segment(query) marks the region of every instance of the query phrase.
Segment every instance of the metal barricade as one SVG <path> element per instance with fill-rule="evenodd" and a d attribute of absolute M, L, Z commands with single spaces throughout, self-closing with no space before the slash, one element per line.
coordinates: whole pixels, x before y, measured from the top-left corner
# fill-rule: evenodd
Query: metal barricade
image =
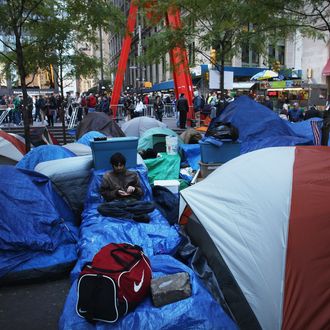
<path fill-rule="evenodd" d="M 119 104 L 116 106 L 117 105 L 112 105 L 112 108 L 117 108 L 116 115 L 116 121 L 125 121 L 127 116 L 127 114 L 123 104 Z M 148 104 L 144 106 L 142 114 L 139 115 L 141 116 L 154 117 L 154 108 L 153 104 Z M 168 116 L 170 117 L 175 115 L 174 112 L 173 108 L 168 110 Z M 171 107 L 173 107 L 172 104 Z"/>
<path fill-rule="evenodd" d="M 164 109 L 164 117 L 168 118 L 173 117 L 175 117 L 175 106 L 172 104 L 165 104 Z"/>
<path fill-rule="evenodd" d="M 145 116 L 150 117 L 154 117 L 154 109 L 153 104 L 147 104 L 144 111 L 145 111 L 144 117 Z"/>
<path fill-rule="evenodd" d="M 0 116 L 0 125 L 4 124 L 3 123 L 3 122 L 11 110 L 11 108 L 6 108 L 8 109 L 2 110 L 0 108 L 0 112 L 1 110 L 2 112 Z"/>
<path fill-rule="evenodd" d="M 76 125 L 76 121 L 78 113 L 79 107 L 80 106 L 74 106 L 70 105 L 72 109 L 72 111 L 71 115 L 69 119 L 68 129 L 71 129 L 75 127 Z M 68 108 L 67 110 L 69 110 Z"/>

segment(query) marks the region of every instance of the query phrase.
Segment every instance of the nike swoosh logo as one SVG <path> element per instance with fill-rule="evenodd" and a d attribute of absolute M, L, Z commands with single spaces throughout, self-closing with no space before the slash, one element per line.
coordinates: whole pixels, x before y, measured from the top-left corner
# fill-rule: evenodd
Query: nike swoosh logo
<path fill-rule="evenodd" d="M 87 313 L 87 310 L 82 310 L 80 307 L 78 310 L 79 313 Z"/>
<path fill-rule="evenodd" d="M 135 281 L 134 283 L 134 292 L 137 293 L 141 288 L 143 284 L 144 278 L 144 269 L 142 275 L 142 276 L 140 281 L 137 285 Z"/>

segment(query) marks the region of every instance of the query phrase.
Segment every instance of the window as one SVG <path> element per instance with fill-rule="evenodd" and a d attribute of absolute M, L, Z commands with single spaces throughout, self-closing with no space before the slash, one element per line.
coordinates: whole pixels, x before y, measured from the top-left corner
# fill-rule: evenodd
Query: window
<path fill-rule="evenodd" d="M 158 84 L 160 80 L 159 77 L 160 79 L 159 74 L 159 62 L 158 60 L 155 64 L 155 79 Z"/>
<path fill-rule="evenodd" d="M 249 62 L 249 45 L 246 44 L 242 46 L 242 65 L 244 64 L 248 64 Z"/>
<path fill-rule="evenodd" d="M 242 66 L 249 67 L 255 67 L 259 66 L 259 54 L 252 49 L 251 45 L 247 40 L 242 46 Z M 252 24 L 248 24 L 250 25 L 246 26 L 246 30 L 250 32 L 255 32 L 254 27 L 256 26 Z"/>
<path fill-rule="evenodd" d="M 285 63 L 285 46 L 283 45 L 281 45 L 277 47 L 278 53 L 277 59 L 280 63 L 282 65 L 286 64 Z"/>
<path fill-rule="evenodd" d="M 188 49 L 189 61 L 189 65 L 191 66 L 195 66 L 195 44 L 193 41 L 192 43 L 188 45 Z"/>
<path fill-rule="evenodd" d="M 285 65 L 285 46 L 284 39 L 283 41 L 279 41 L 276 45 L 269 45 L 268 50 L 268 60 L 269 64 L 271 64 L 276 61 L 279 61 L 281 65 Z"/>
<path fill-rule="evenodd" d="M 242 66 L 245 67 L 255 67 L 259 66 L 259 54 L 258 54 L 253 50 L 251 49 L 250 45 L 246 44 L 242 46 Z"/>

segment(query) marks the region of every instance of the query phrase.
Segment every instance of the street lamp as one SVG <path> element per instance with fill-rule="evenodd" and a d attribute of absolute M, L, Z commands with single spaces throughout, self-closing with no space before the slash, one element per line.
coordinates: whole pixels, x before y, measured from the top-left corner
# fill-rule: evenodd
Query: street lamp
<path fill-rule="evenodd" d="M 312 77 L 313 73 L 311 68 L 308 68 L 307 70 L 308 92 L 308 97 L 307 110 L 309 110 L 310 106 L 311 91 L 311 87 Z"/>

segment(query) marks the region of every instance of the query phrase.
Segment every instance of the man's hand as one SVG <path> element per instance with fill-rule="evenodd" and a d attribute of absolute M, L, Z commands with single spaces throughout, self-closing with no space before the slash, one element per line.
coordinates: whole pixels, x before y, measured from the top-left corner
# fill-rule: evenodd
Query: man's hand
<path fill-rule="evenodd" d="M 128 186 L 127 191 L 128 194 L 132 194 L 135 190 L 135 187 L 131 186 Z"/>
<path fill-rule="evenodd" d="M 122 190 L 118 190 L 118 194 L 121 196 L 127 196 L 130 195 L 126 192 Z"/>

